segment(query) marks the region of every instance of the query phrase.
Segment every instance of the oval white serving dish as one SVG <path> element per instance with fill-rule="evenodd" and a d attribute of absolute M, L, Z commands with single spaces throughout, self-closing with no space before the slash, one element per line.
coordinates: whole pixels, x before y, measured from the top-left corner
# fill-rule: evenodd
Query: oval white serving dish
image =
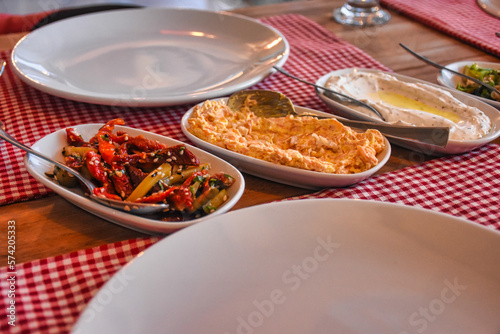
<path fill-rule="evenodd" d="M 437 155 L 458 154 L 467 152 L 484 145 L 499 137 L 500 135 L 500 111 L 493 107 L 475 98 L 471 95 L 466 93 L 460 92 L 455 89 L 440 86 L 425 81 L 394 73 L 387 72 L 402 81 L 413 83 L 421 83 L 436 87 L 450 92 L 455 98 L 468 105 L 476 107 L 484 112 L 490 119 L 492 123 L 492 129 L 489 134 L 479 139 L 473 140 L 450 140 L 445 148 L 427 144 L 416 143 L 408 140 L 400 139 L 391 139 L 391 142 L 397 145 L 429 155 Z M 338 116 L 350 119 L 383 123 L 379 118 L 368 116 L 335 100 L 333 100 L 325 96 L 317 89 L 316 91 L 320 99 Z M 379 70 L 355 68 L 349 68 L 331 72 L 323 76 L 317 80 L 316 84 L 323 86 L 332 75 L 342 75 L 358 71 L 373 73 L 384 72 Z"/>
<path fill-rule="evenodd" d="M 211 173 L 224 172 L 234 177 L 236 181 L 228 190 L 229 199 L 216 211 L 204 217 L 182 222 L 167 222 L 134 215 L 104 206 L 86 197 L 79 188 L 66 188 L 46 176 L 44 172 L 52 172 L 53 165 L 35 156 L 25 154 L 24 163 L 29 173 L 37 180 L 73 204 L 99 217 L 125 227 L 142 232 L 152 234 L 159 234 L 170 233 L 199 222 L 210 216 L 225 213 L 235 205 L 242 195 L 245 187 L 244 178 L 238 170 L 225 161 L 200 149 L 173 139 L 149 132 L 124 126 L 116 126 L 115 129 L 125 131 L 132 136 L 142 135 L 146 138 L 160 141 L 170 146 L 183 144 L 197 156 L 201 163 L 207 162 L 211 163 Z M 59 161 L 64 161 L 62 153 L 63 146 L 67 146 L 65 129 L 61 129 L 42 138 L 35 143 L 31 148 Z M 85 124 L 73 126 L 82 137 L 87 140 L 97 133 L 102 124 Z"/>
<path fill-rule="evenodd" d="M 247 156 L 220 147 L 204 141 L 190 133 L 187 129 L 187 122 L 193 111 L 193 107 L 182 117 L 181 126 L 183 132 L 192 142 L 206 150 L 226 160 L 244 172 L 273 181 L 297 187 L 309 189 L 318 189 L 330 187 L 343 187 L 352 185 L 361 182 L 379 171 L 388 160 L 391 153 L 390 143 L 385 139 L 386 148 L 378 155 L 379 163 L 371 169 L 360 173 L 352 174 L 339 174 L 325 173 L 284 166 Z M 323 116 L 333 117 L 331 114 L 296 106 L 295 108 L 298 114 L 306 112 Z"/>

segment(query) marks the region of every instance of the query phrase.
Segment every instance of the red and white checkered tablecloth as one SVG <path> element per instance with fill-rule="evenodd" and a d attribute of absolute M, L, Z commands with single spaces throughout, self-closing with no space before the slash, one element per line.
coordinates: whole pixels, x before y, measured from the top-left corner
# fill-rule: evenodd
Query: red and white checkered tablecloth
<path fill-rule="evenodd" d="M 352 187 L 340 189 L 328 189 L 292 199 L 309 198 L 346 198 L 392 202 L 429 209 L 465 218 L 493 229 L 500 230 L 500 145 L 491 144 L 467 154 L 437 159 L 368 179 Z M 151 237 L 125 241 L 22 264 L 16 266 L 15 297 L 15 327 L 9 325 L 9 318 L 5 316 L 0 317 L 0 333 L 65 333 L 69 332 L 86 305 L 104 283 L 125 264 L 160 238 Z M 3 297 L 0 301 L 0 309 L 8 311 L 9 272 L 8 267 L 0 268 L 0 290 Z"/>
<path fill-rule="evenodd" d="M 102 123 L 118 117 L 123 118 L 128 126 L 134 127 L 153 132 L 183 141 L 187 141 L 180 128 L 180 121 L 183 115 L 192 105 L 156 108 L 133 108 L 110 106 L 105 106 L 76 102 L 52 96 L 28 86 L 18 79 L 9 67 L 0 80 L 0 118 L 6 125 L 6 130 L 18 140 L 31 145 L 39 139 L 59 129 L 83 123 Z M 283 33 L 289 42 L 291 49 L 290 55 L 285 67 L 288 71 L 313 82 L 326 73 L 340 68 L 357 67 L 388 69 L 356 47 L 343 41 L 314 22 L 300 15 L 285 15 L 261 19 L 262 22 L 274 27 Z M 22 162 L 24 154 L 21 150 L 0 141 L 0 154 L 3 158 L 0 162 L 0 205 L 36 198 L 46 195 L 50 190 L 40 184 L 28 174 Z M 293 100 L 295 104 L 315 109 L 327 111 L 326 106 L 317 98 L 313 89 L 279 74 L 274 74 L 252 88 L 267 89 L 281 91 Z M 9 59 L 9 52 L 0 52 L 0 59 Z"/>
<path fill-rule="evenodd" d="M 495 32 L 500 32 L 500 19 L 489 14 L 482 10 L 478 5 L 475 0 L 400 0 L 380 0 L 383 6 L 397 11 L 434 29 L 438 30 L 459 40 L 496 56 L 500 56 L 500 40 L 495 34 Z"/>
<path fill-rule="evenodd" d="M 9 310 L 10 270 L 6 267 L 0 268 L 0 308 L 6 312 L 0 319 L 0 333 L 68 333 L 90 299 L 106 281 L 124 265 L 160 238 L 150 237 L 125 241 L 17 265 L 15 269 L 15 326 L 9 325 Z M 297 198 L 352 198 L 393 202 L 422 207 L 466 218 L 493 229 L 500 229 L 500 145 L 491 144 L 466 154 L 441 158 L 368 179 L 354 186 L 340 189 L 327 189 Z M 182 115 L 190 106 L 135 109 L 108 107 L 75 102 L 50 96 L 24 85 L 8 70 L 0 82 L 0 97 L 1 119 L 7 123 L 7 130 L 22 141 L 31 143 L 57 129 L 76 124 L 91 122 L 103 122 L 116 117 L 123 117 L 128 125 L 163 134 L 181 140 L 185 140 L 178 126 Z M 284 15 L 261 20 L 283 32 L 291 46 L 291 55 L 285 67 L 290 71 L 314 82 L 319 76 L 334 69 L 357 66 L 386 69 L 378 63 L 355 47 L 339 39 L 316 24 L 299 15 Z M 47 194 L 47 190 L 28 177 L 22 165 L 22 154 L 11 146 L 0 143 L 0 152 L 4 158 L 0 163 L 0 203 L 8 203 L 40 196 Z M 293 99 L 296 104 L 322 110 L 327 109 L 316 97 L 312 89 L 298 84 L 280 75 L 273 75 L 254 87 L 283 91 Z M 17 175 L 26 175 L 22 180 Z"/>
<path fill-rule="evenodd" d="M 476 222 L 492 229 L 500 230 L 500 145 L 490 144 L 466 154 L 432 160 L 418 165 L 405 168 L 368 179 L 356 186 L 344 189 L 325 189 L 315 193 L 289 199 L 319 198 L 343 198 L 373 200 L 409 205 L 445 213 Z"/>
<path fill-rule="evenodd" d="M 0 289 L 3 293 L 0 303 L 2 310 L 2 315 L 0 319 L 0 333 L 66 333 L 70 331 L 78 316 L 83 310 L 90 299 L 107 280 L 124 265 L 159 239 L 158 236 L 140 239 L 135 239 L 102 246 L 18 265 L 13 275 L 6 267 L 0 269 Z M 9 300 L 15 300 L 14 308 L 9 310 L 10 305 Z M 9 297 L 7 291 L 14 291 L 15 296 Z M 15 321 L 9 324 L 11 315 L 15 316 Z M 14 282 L 7 280 L 12 277 L 16 277 Z"/>

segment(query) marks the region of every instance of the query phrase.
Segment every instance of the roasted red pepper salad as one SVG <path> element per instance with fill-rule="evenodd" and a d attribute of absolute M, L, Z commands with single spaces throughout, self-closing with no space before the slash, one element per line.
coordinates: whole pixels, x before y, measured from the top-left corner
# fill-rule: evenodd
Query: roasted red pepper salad
<path fill-rule="evenodd" d="M 68 146 L 64 147 L 63 152 L 66 164 L 95 182 L 97 188 L 93 190 L 95 195 L 129 202 L 144 203 L 169 203 L 169 209 L 162 213 L 159 219 L 169 221 L 180 221 L 195 218 L 213 212 L 228 199 L 227 190 L 236 180 L 231 176 L 223 173 L 209 174 L 210 163 L 200 164 L 198 158 L 183 145 L 168 146 L 158 141 L 146 139 L 142 136 L 131 136 L 123 131 L 114 132 L 115 125 L 124 125 L 123 119 L 114 119 L 105 124 L 94 137 L 86 141 L 72 128 L 66 128 Z M 56 167 L 52 175 L 61 185 L 69 187 L 78 186 L 78 181 L 67 172 Z"/>

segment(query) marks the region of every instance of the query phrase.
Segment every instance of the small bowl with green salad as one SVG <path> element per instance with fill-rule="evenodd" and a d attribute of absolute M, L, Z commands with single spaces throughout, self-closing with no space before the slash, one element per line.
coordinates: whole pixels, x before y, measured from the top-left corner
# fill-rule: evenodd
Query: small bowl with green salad
<path fill-rule="evenodd" d="M 500 96 L 497 94 L 478 84 L 447 71 L 441 70 L 437 78 L 438 82 L 442 85 L 450 88 L 454 88 L 464 92 L 470 93 L 479 99 L 499 109 L 500 109 Z M 462 73 L 480 80 L 500 90 L 500 63 L 467 60 L 446 65 L 447 68 Z"/>

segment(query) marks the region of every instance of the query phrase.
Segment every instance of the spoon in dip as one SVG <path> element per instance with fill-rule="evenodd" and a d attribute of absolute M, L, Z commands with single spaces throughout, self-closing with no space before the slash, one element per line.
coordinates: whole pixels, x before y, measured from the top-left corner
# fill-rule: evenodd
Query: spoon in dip
<path fill-rule="evenodd" d="M 25 151 L 51 163 L 66 171 L 75 177 L 88 188 L 90 194 L 89 198 L 103 205 L 133 214 L 141 215 L 142 214 L 148 214 L 163 211 L 169 208 L 168 204 L 157 204 L 141 203 L 121 201 L 94 195 L 93 191 L 96 187 L 91 181 L 75 170 L 69 167 L 64 164 L 54 160 L 45 155 L 40 152 L 34 150 L 18 141 L 6 132 L 4 123 L 0 120 L 0 137 L 11 144 Z"/>
<path fill-rule="evenodd" d="M 312 116 L 320 119 L 335 118 L 334 116 L 319 116 L 312 113 L 306 113 L 298 114 L 289 98 L 279 92 L 266 90 L 245 90 L 233 94 L 228 99 L 226 104 L 232 111 L 238 111 L 243 108 L 247 108 L 257 116 L 266 118 L 273 117 L 284 117 L 290 115 L 298 117 L 305 116 Z M 369 129 L 376 129 L 389 138 L 410 140 L 410 141 L 433 145 L 442 147 L 446 147 L 449 137 L 449 127 L 427 127 L 403 126 L 350 120 L 342 118 L 338 118 L 339 122 L 347 126 L 364 130 Z M 247 102 L 252 100 L 252 104 Z"/>
<path fill-rule="evenodd" d="M 321 86 L 304 80 L 293 75 L 289 73 L 283 69 L 276 66 L 273 66 L 274 69 L 283 74 L 293 79 L 303 83 L 325 91 L 326 92 L 339 96 L 345 99 L 354 104 L 362 106 L 369 109 L 378 116 L 381 120 L 385 121 L 384 117 L 380 113 L 377 109 L 370 105 L 361 101 L 339 92 Z"/>

